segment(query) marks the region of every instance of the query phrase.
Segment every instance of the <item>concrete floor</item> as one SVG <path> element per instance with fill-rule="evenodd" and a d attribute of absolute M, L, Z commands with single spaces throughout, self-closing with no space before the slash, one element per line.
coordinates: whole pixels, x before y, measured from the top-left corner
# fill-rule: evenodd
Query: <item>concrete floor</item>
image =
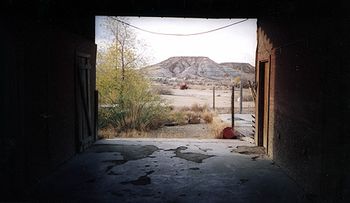
<path fill-rule="evenodd" d="M 303 193 L 293 181 L 277 166 L 270 160 L 258 155 L 246 153 L 241 154 L 233 151 L 240 145 L 253 146 L 248 142 L 237 140 L 210 140 L 188 139 L 114 139 L 112 140 L 101 140 L 85 152 L 76 156 L 57 170 L 53 175 L 42 181 L 41 185 L 36 192 L 32 200 L 49 200 L 91 202 L 285 202 L 303 202 Z"/>

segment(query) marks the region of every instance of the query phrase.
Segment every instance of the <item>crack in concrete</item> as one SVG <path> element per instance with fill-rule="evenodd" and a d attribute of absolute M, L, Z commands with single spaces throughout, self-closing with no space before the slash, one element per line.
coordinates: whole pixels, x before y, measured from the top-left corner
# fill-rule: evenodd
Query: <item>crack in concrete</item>
<path fill-rule="evenodd" d="M 188 149 L 188 148 L 184 146 L 181 146 L 175 149 L 169 149 L 164 151 L 174 151 L 175 155 L 175 156 L 172 157 L 176 157 L 197 163 L 202 163 L 203 160 L 212 157 L 216 156 L 214 155 L 207 155 L 199 153 L 189 152 L 181 152 L 184 150 Z"/>
<path fill-rule="evenodd" d="M 151 184 L 151 178 L 147 176 L 153 173 L 154 172 L 153 170 L 151 171 L 146 172 L 146 175 L 142 176 L 140 176 L 137 180 L 127 181 L 120 182 L 120 184 L 126 185 L 127 184 L 140 185 L 144 185 Z"/>
<path fill-rule="evenodd" d="M 214 150 L 210 148 L 202 148 L 200 147 L 201 146 L 195 145 L 198 149 L 204 152 L 210 151 Z"/>
<path fill-rule="evenodd" d="M 111 144 L 97 144 L 92 147 L 89 151 L 89 152 L 102 153 L 113 153 L 118 152 L 123 158 L 124 159 L 112 160 L 105 160 L 101 162 L 113 163 L 112 164 L 114 165 L 108 165 L 105 171 L 106 172 L 110 171 L 114 166 L 121 165 L 131 160 L 137 160 L 146 158 L 153 154 L 156 150 L 157 151 L 161 150 L 157 147 L 153 145 L 133 145 Z"/>

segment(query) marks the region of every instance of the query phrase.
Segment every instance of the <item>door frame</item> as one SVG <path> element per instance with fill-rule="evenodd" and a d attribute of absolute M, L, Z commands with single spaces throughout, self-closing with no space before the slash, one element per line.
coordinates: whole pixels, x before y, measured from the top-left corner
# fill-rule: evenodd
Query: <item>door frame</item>
<path fill-rule="evenodd" d="M 76 51 L 75 56 L 75 71 L 76 107 L 76 140 L 76 146 L 77 152 L 82 152 L 96 141 L 96 138 L 94 126 L 93 111 L 95 109 L 93 106 L 93 101 L 95 97 L 94 92 L 91 91 L 91 71 L 93 70 L 91 66 L 91 54 L 82 52 Z M 83 66 L 79 62 L 79 58 L 83 58 L 83 59 L 87 60 L 87 66 Z M 86 70 L 87 77 L 86 80 L 82 80 L 82 70 Z M 85 86 L 87 89 L 83 89 Z"/>
<path fill-rule="evenodd" d="M 270 60 L 260 60 L 258 63 L 257 77 L 258 81 L 258 87 L 257 112 L 258 116 L 257 117 L 257 142 L 256 142 L 258 146 L 264 146 L 266 151 L 267 152 L 268 152 L 269 134 L 269 119 L 270 97 Z"/>

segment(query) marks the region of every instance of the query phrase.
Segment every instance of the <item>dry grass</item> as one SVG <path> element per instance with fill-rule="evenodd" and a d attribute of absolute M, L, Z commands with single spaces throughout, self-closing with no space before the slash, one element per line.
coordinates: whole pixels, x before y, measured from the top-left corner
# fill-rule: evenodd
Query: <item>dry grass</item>
<path fill-rule="evenodd" d="M 213 119 L 214 114 L 210 111 L 207 105 L 202 105 L 202 106 L 196 103 L 192 105 L 191 106 L 191 107 L 186 106 L 182 107 L 177 110 L 173 110 L 173 111 L 170 116 L 170 120 L 172 120 L 176 122 L 179 122 L 179 124 L 198 124 L 202 122 L 202 121 L 206 123 L 211 123 Z"/>
<path fill-rule="evenodd" d="M 212 123 L 210 125 L 211 130 L 214 138 L 218 139 L 222 139 L 223 137 L 223 129 L 226 127 L 230 127 L 230 125 L 222 121 L 221 120 L 219 117 L 214 117 Z"/>
<path fill-rule="evenodd" d="M 154 133 L 157 131 L 147 131 L 150 129 L 157 129 L 158 126 L 162 126 L 166 123 L 169 123 L 177 125 L 198 124 L 204 123 L 209 124 L 208 131 L 205 136 L 207 138 L 222 138 L 222 134 L 220 134 L 223 128 L 219 118 L 213 119 L 216 114 L 210 111 L 207 105 L 202 105 L 194 104 L 190 107 L 182 107 L 181 109 L 175 110 L 174 108 L 170 108 L 170 110 L 165 117 L 165 120 L 161 119 L 156 124 L 157 127 L 152 128 L 152 124 L 150 128 L 141 128 L 138 130 L 129 129 L 131 130 L 119 130 L 115 128 L 111 125 L 99 130 L 99 137 L 107 139 L 118 137 L 127 138 L 137 138 L 154 137 Z M 170 133 L 168 132 L 164 135 L 157 133 L 156 137 L 169 137 L 169 133 L 173 137 L 185 137 L 186 132 L 178 132 Z"/>
<path fill-rule="evenodd" d="M 173 111 L 168 115 L 167 122 L 173 122 L 178 124 L 179 125 L 183 125 L 188 124 L 188 119 L 187 121 L 186 115 L 184 111 Z"/>
<path fill-rule="evenodd" d="M 149 137 L 149 132 L 145 131 L 139 131 L 134 129 L 126 131 L 121 132 L 117 132 L 117 130 L 112 126 L 108 126 L 108 127 L 101 129 L 99 129 L 98 135 L 100 139 L 110 139 L 118 137 L 123 138 L 145 138 Z"/>
<path fill-rule="evenodd" d="M 140 131 L 133 129 L 134 130 L 130 130 L 123 132 L 117 133 L 119 134 L 115 137 L 126 138 L 145 138 L 149 137 L 149 132 L 144 131 Z"/>
<path fill-rule="evenodd" d="M 203 111 L 208 110 L 208 106 L 206 104 L 202 106 L 196 103 L 194 104 L 192 104 L 190 109 L 195 112 L 205 112 Z"/>
<path fill-rule="evenodd" d="M 186 106 L 184 106 L 180 108 L 179 111 L 181 112 L 190 111 L 191 110 L 190 107 Z"/>
<path fill-rule="evenodd" d="M 101 139 L 109 139 L 115 137 L 115 136 L 117 133 L 116 134 L 116 129 L 111 125 L 110 125 L 102 129 L 99 129 L 98 132 L 98 137 Z"/>
<path fill-rule="evenodd" d="M 201 117 L 205 122 L 206 123 L 212 123 L 213 121 L 213 116 L 214 116 L 212 112 L 208 111 L 204 111 L 201 115 Z"/>
<path fill-rule="evenodd" d="M 193 127 L 189 126 L 189 129 L 185 127 L 178 126 L 161 128 L 157 130 L 145 131 L 131 130 L 119 132 L 112 126 L 99 130 L 99 138 L 103 139 L 122 138 L 153 138 L 151 137 L 160 138 L 182 138 L 191 137 L 192 128 L 198 125 L 193 125 Z M 215 115 L 210 112 L 206 112 L 211 115 L 207 117 L 212 119 L 211 123 L 201 124 L 202 125 L 209 126 L 205 129 L 206 133 L 201 133 L 200 139 L 222 139 L 223 137 L 222 131 L 225 127 L 229 127 L 230 125 L 221 121 L 219 117 L 211 117 Z M 183 114 L 177 114 L 182 116 L 182 121 L 184 123 Z M 189 124 L 187 120 L 184 120 L 187 122 L 184 124 Z M 174 112 L 176 114 L 180 112 Z M 202 130 L 202 126 L 199 128 Z M 195 122 L 196 123 L 199 121 Z"/>
<path fill-rule="evenodd" d="M 183 111 L 185 118 L 186 119 L 188 124 L 199 124 L 200 122 L 200 114 L 198 112 L 190 111 Z"/>

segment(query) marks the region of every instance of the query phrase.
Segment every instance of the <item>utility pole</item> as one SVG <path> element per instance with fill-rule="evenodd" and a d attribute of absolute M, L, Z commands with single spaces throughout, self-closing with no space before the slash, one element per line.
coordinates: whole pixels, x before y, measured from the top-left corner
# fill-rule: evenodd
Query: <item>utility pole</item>
<path fill-rule="evenodd" d="M 242 113 L 242 109 L 243 95 L 243 83 L 242 76 L 243 70 L 243 66 L 241 66 L 241 70 L 240 73 L 241 71 L 240 78 L 240 107 L 239 111 L 241 115 Z"/>

